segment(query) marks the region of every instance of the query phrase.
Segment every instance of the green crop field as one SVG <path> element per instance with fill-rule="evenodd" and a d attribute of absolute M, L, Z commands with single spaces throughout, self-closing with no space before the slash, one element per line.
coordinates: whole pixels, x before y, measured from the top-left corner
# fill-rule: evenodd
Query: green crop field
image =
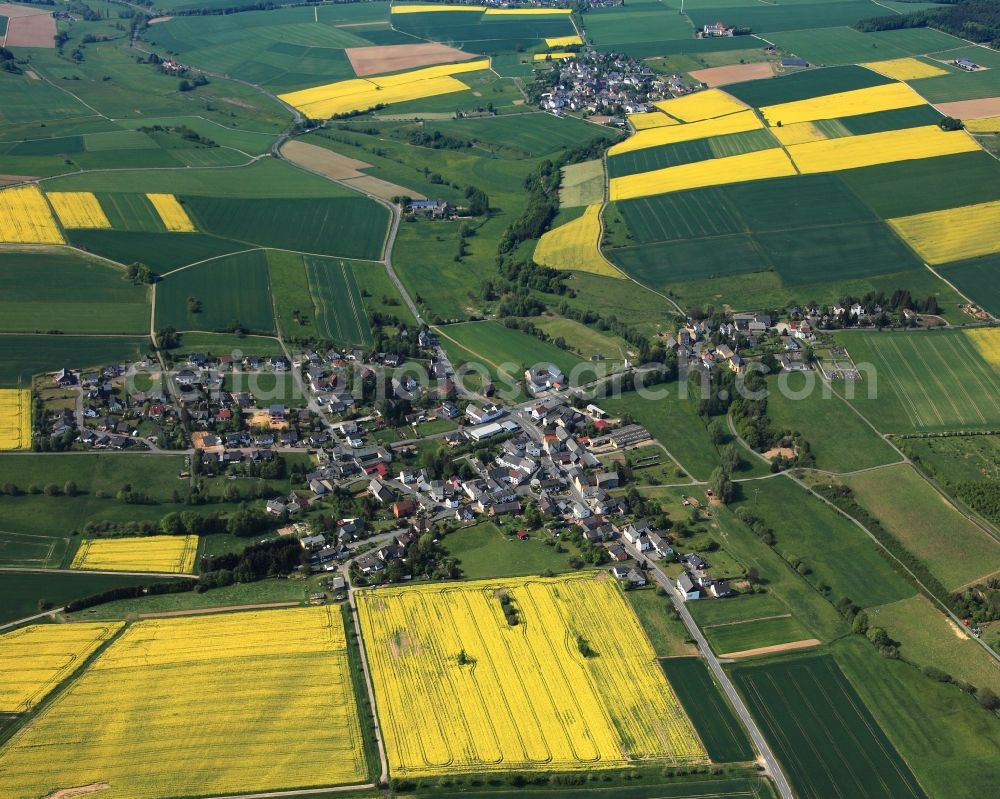
<path fill-rule="evenodd" d="M 608 177 L 617 177 L 716 158 L 722 158 L 777 147 L 777 142 L 768 131 L 764 129 L 713 137 L 675 144 L 632 151 L 608 158 Z"/>
<path fill-rule="evenodd" d="M 848 597 L 857 604 L 866 607 L 913 596 L 915 589 L 892 569 L 876 544 L 864 532 L 819 499 L 812 496 L 790 479 L 782 477 L 746 485 L 740 504 L 759 517 L 774 531 L 776 549 L 788 563 L 795 565 L 815 588 L 826 587 L 832 600 Z M 796 508 L 796 524 L 788 524 L 787 509 Z"/>
<path fill-rule="evenodd" d="M 98 194 L 98 199 L 113 230 L 128 231 L 158 232 L 163 233 L 166 229 L 160 217 L 146 196 L 142 194 L 111 192 Z"/>
<path fill-rule="evenodd" d="M 712 761 L 718 763 L 748 761 L 754 759 L 754 750 L 746 733 L 700 657 L 664 658 L 661 665 L 670 683 L 695 727 Z"/>
<path fill-rule="evenodd" d="M 260 250 L 223 257 L 175 272 L 156 285 L 156 324 L 158 328 L 170 326 L 178 330 L 226 330 L 234 323 L 247 330 L 270 332 L 275 329 L 268 276 L 266 255 Z"/>
<path fill-rule="evenodd" d="M 87 574 L 68 572 L 61 573 L 5 572 L 0 585 L 0 624 L 36 615 L 39 611 L 39 603 L 43 601 L 54 607 L 59 607 L 71 600 L 97 594 L 113 588 L 147 584 L 149 580 L 142 577 Z"/>
<path fill-rule="evenodd" d="M 849 476 L 842 478 L 860 504 L 881 521 L 883 527 L 895 537 L 930 570 L 946 588 L 953 590 L 972 582 L 984 579 L 1000 570 L 1000 541 L 992 534 L 961 514 L 909 465 L 898 466 Z"/>
<path fill-rule="evenodd" d="M 278 250 L 269 250 L 266 254 L 267 258 L 269 278 L 274 307 L 275 319 L 282 336 L 290 340 L 316 336 L 316 322 L 309 281 L 306 271 L 305 257 L 299 254 Z"/>
<path fill-rule="evenodd" d="M 874 431 L 838 396 L 828 389 L 815 372 L 807 373 L 789 373 L 769 378 L 768 414 L 777 428 L 801 433 L 808 442 L 816 461 L 816 468 L 831 471 L 852 471 L 892 463 L 901 458 L 885 440 Z"/>
<path fill-rule="evenodd" d="M 521 46 L 534 44 L 534 40 L 572 35 L 576 32 L 567 16 L 478 16 L 469 12 L 438 12 L 396 15 L 392 20 L 393 28 L 420 38 L 458 46 L 468 43 L 468 51 L 488 53 L 504 50 L 514 50 Z"/>
<path fill-rule="evenodd" d="M 61 536 L 0 531 L 0 564 L 6 567 L 47 568 L 59 568 L 62 564 L 69 545 L 69 540 Z"/>
<path fill-rule="evenodd" d="M 647 399 L 634 392 L 624 393 L 619 397 L 597 398 L 598 405 L 613 417 L 627 414 L 646 427 L 654 438 L 666 448 L 695 479 L 706 480 L 719 462 L 719 453 L 712 441 L 706 426 L 697 413 L 697 402 L 693 390 L 690 399 L 678 396 L 679 385 L 673 384 L 656 387 L 665 391 L 668 395 L 659 400 Z"/>
<path fill-rule="evenodd" d="M 467 138 L 483 145 L 516 149 L 529 156 L 540 156 L 565 148 L 587 143 L 598 138 L 612 141 L 620 136 L 612 129 L 569 117 L 560 118 L 546 113 L 520 113 L 511 115 L 426 123 L 426 129 L 462 138 Z"/>
<path fill-rule="evenodd" d="M 826 2 L 812 2 L 775 5 L 741 5 L 724 9 L 727 14 L 727 24 L 750 28 L 756 33 L 769 33 L 780 31 L 847 26 L 878 13 L 879 9 L 866 0 L 830 0 Z M 689 12 L 696 28 L 716 22 L 722 10 L 716 7 L 706 8 L 699 7 Z M 724 1 L 715 5 L 722 6 L 729 5 Z"/>
<path fill-rule="evenodd" d="M 845 117 L 837 121 L 852 135 L 863 135 L 872 133 L 938 124 L 943 115 L 932 106 L 925 104 L 911 107 Z"/>
<path fill-rule="evenodd" d="M 884 628 L 892 639 L 899 642 L 901 656 L 920 665 L 937 668 L 954 677 L 976 686 L 1000 692 L 1000 664 L 984 648 L 944 615 L 942 611 L 923 596 L 919 596 L 870 609 L 869 614 L 872 623 Z"/>
<path fill-rule="evenodd" d="M 742 665 L 734 667 L 731 673 L 769 741 L 775 748 L 793 787 L 801 796 L 835 797 L 848 795 L 857 799 L 922 798 L 925 794 L 906 764 L 831 656 L 823 655 L 763 665 Z"/>
<path fill-rule="evenodd" d="M 951 263 L 941 269 L 940 274 L 973 301 L 994 315 L 1000 315 L 1000 255 L 993 255 L 974 259 Z"/>
<path fill-rule="evenodd" d="M 727 86 L 726 91 L 749 105 L 756 107 L 802 100 L 821 95 L 859 89 L 889 83 L 891 80 L 868 69 L 857 66 L 845 66 L 818 70 L 813 70 L 789 74 L 775 79 L 761 79 Z M 805 28 L 816 27 L 808 24 Z"/>
<path fill-rule="evenodd" d="M 714 650 L 721 655 L 806 640 L 812 637 L 804 627 L 794 618 L 789 616 L 751 621 L 728 623 L 723 625 L 703 627 L 703 632 Z"/>
<path fill-rule="evenodd" d="M 149 336 L 97 336 L 0 334 L 0 387 L 9 387 L 19 385 L 28 386 L 33 375 L 65 368 L 79 368 L 99 365 L 124 359 L 135 359 L 149 349 Z"/>
<path fill-rule="evenodd" d="M 687 607 L 700 627 L 754 621 L 761 619 L 789 615 L 789 607 L 774 593 L 741 594 L 724 602 L 694 602 Z"/>
<path fill-rule="evenodd" d="M 635 242 L 641 244 L 690 238 L 697 238 L 741 232 L 742 222 L 736 210 L 729 205 L 722 190 L 714 187 L 653 196 L 619 202 L 614 204 L 620 211 Z"/>
<path fill-rule="evenodd" d="M 936 29 L 928 27 L 881 31 L 872 33 L 873 37 L 881 42 L 885 42 L 912 55 L 925 54 L 965 46 L 966 42 Z"/>
<path fill-rule="evenodd" d="M 148 287 L 135 285 L 127 279 L 122 271 L 93 260 L 66 251 L 46 254 L 5 252 L 0 254 L 0 328 L 5 332 L 26 332 L 58 330 L 68 333 L 109 333 L 140 334 L 148 330 L 149 318 Z"/>
<path fill-rule="evenodd" d="M 182 198 L 198 229 L 228 239 L 254 245 L 299 251 L 308 253 L 366 259 L 380 258 L 389 220 L 389 211 L 374 201 L 360 196 L 324 199 L 287 200 L 277 203 L 262 199 L 230 199 L 190 196 Z"/>
<path fill-rule="evenodd" d="M 145 233 L 134 231 L 76 229 L 68 232 L 68 238 L 74 246 L 124 265 L 140 262 L 146 264 L 159 274 L 190 264 L 249 249 L 249 245 L 199 233 Z"/>
<path fill-rule="evenodd" d="M 811 27 L 805 30 L 788 30 L 770 34 L 767 38 L 780 48 L 817 65 L 840 65 L 904 57 L 909 54 L 888 41 L 880 40 L 868 33 L 863 33 L 848 27 Z"/>
<path fill-rule="evenodd" d="M 344 261 L 306 257 L 305 263 L 315 315 L 317 330 L 321 336 L 333 341 L 364 346 L 371 344 L 371 332 L 363 299 L 351 269 Z"/>
<path fill-rule="evenodd" d="M 693 38 L 693 29 L 689 19 L 676 13 L 674 9 L 658 3 L 640 3 L 618 7 L 592 10 L 585 21 L 586 29 L 589 37 L 595 46 L 604 48 L 637 43 L 660 43 L 668 40 Z"/>
<path fill-rule="evenodd" d="M 772 266 L 755 246 L 751 237 L 742 235 L 664 242 L 610 250 L 605 252 L 613 263 L 638 280 L 660 290 L 667 284 L 680 281 L 720 277 L 769 270 Z"/>
<path fill-rule="evenodd" d="M 865 365 L 864 380 L 853 387 L 855 395 L 851 401 L 881 432 L 902 432 L 914 430 L 940 430 L 996 428 L 1000 422 L 1000 375 L 986 363 L 962 331 L 935 331 L 931 333 L 880 334 L 866 333 L 838 336 L 838 343 L 846 348 L 856 365 Z M 846 393 L 850 386 L 844 385 L 837 388 Z"/>
<path fill-rule="evenodd" d="M 538 574 L 548 571 L 561 572 L 569 571 L 568 554 L 557 553 L 554 547 L 545 546 L 540 533 L 524 541 L 503 532 L 493 523 L 485 522 L 449 534 L 444 541 L 444 546 L 450 556 L 456 558 L 464 576 L 471 579 L 505 577 Z"/>
<path fill-rule="evenodd" d="M 443 346 L 450 352 L 456 352 L 453 363 L 460 361 L 477 362 L 503 373 L 517 381 L 522 380 L 524 370 L 537 365 L 554 364 L 569 378 L 573 369 L 580 363 L 580 359 L 571 352 L 559 349 L 530 335 L 492 321 L 464 323 L 441 328 Z"/>

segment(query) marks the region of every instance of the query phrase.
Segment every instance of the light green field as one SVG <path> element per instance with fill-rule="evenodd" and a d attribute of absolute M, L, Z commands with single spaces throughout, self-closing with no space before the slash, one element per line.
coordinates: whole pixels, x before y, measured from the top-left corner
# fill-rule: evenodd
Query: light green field
<path fill-rule="evenodd" d="M 884 432 L 906 432 L 914 430 L 952 430 L 996 428 L 1000 425 L 1000 373 L 986 363 L 962 331 L 943 331 L 881 334 L 877 333 L 843 334 L 837 337 L 838 344 L 846 348 L 856 365 L 867 364 L 863 381 L 855 386 L 855 396 L 851 403 Z M 837 385 L 837 391 L 846 392 L 850 386 Z"/>
<path fill-rule="evenodd" d="M 860 504 L 879 519 L 883 526 L 928 568 L 946 588 L 954 590 L 1000 571 L 1000 540 L 961 514 L 907 464 L 844 477 L 842 481 L 851 488 Z"/>
<path fill-rule="evenodd" d="M 811 638 L 810 634 L 797 620 L 790 616 L 734 623 L 718 626 L 702 627 L 703 631 L 716 653 L 721 655 L 742 652 L 748 650 L 807 640 Z"/>
<path fill-rule="evenodd" d="M 560 188 L 560 208 L 567 208 L 580 207 L 602 202 L 605 197 L 605 179 L 603 162 L 599 160 L 593 160 L 563 167 Z"/>

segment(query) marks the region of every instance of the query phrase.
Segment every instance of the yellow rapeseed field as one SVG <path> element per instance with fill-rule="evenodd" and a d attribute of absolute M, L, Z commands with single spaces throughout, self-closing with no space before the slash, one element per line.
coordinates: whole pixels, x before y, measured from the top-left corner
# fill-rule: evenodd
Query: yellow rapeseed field
<path fill-rule="evenodd" d="M 468 12 L 477 12 L 481 13 L 486 11 L 486 6 L 481 6 L 435 3 L 433 4 L 413 4 L 407 5 L 393 4 L 391 8 L 391 14 L 431 13 L 434 12 L 449 12 L 453 11 Z"/>
<path fill-rule="evenodd" d="M 534 254 L 535 262 L 552 268 L 582 271 L 623 279 L 623 274 L 606 260 L 599 251 L 601 203 L 588 205 L 582 216 L 546 232 L 538 241 Z"/>
<path fill-rule="evenodd" d="M 676 120 L 660 112 L 651 112 L 647 113 L 638 113 L 628 115 L 628 119 L 632 124 L 634 128 L 638 131 L 654 128 L 670 126 L 679 124 Z"/>
<path fill-rule="evenodd" d="M 861 89 L 819 96 L 803 100 L 762 107 L 758 109 L 773 128 L 780 121 L 784 126 L 801 122 L 852 116 L 925 104 L 925 100 L 906 84 L 897 82 Z"/>
<path fill-rule="evenodd" d="M 577 54 L 573 52 L 551 52 L 547 53 L 538 53 L 534 54 L 533 59 L 535 61 L 544 61 L 548 59 L 557 60 L 567 59 L 576 57 Z"/>
<path fill-rule="evenodd" d="M 37 186 L 33 184 L 0 190 L 0 242 L 13 243 L 63 244 L 64 239 L 58 227 L 47 202 Z"/>
<path fill-rule="evenodd" d="M 322 607 L 257 611 L 143 621 L 131 625 L 87 670 L 0 749 L 0 795 L 7 799 L 39 799 L 57 788 L 105 783 L 100 799 L 165 799 L 181 796 L 205 796 L 360 783 L 368 779 L 357 708 L 348 663 L 344 628 L 339 608 Z"/>
<path fill-rule="evenodd" d="M 964 120 L 965 128 L 972 133 L 983 134 L 991 134 L 1000 133 L 1000 116 L 996 116 L 973 120 Z"/>
<path fill-rule="evenodd" d="M 584 44 L 580 36 L 574 35 L 568 36 L 545 38 L 545 42 L 548 47 L 558 48 L 559 47 L 565 47 Z"/>
<path fill-rule="evenodd" d="M 31 443 L 31 391 L 26 389 L 0 389 L 0 451 L 29 448 Z"/>
<path fill-rule="evenodd" d="M 1000 328 L 977 328 L 964 331 L 980 354 L 994 369 L 1000 370 Z"/>
<path fill-rule="evenodd" d="M 462 63 L 450 64 L 417 69 L 399 74 L 365 79 L 350 79 L 279 95 L 280 99 L 293 106 L 308 116 L 315 119 L 326 118 L 336 114 L 365 110 L 376 105 L 389 104 L 424 98 L 469 89 L 467 85 L 453 76 L 459 74 L 490 69 L 489 58 Z"/>
<path fill-rule="evenodd" d="M 110 223 L 96 196 L 90 192 L 50 192 L 45 194 L 64 228 L 112 228 Z"/>
<path fill-rule="evenodd" d="M 811 122 L 804 122 L 784 126 L 769 128 L 770 131 L 782 145 L 791 145 L 826 139 L 824 132 Z"/>
<path fill-rule="evenodd" d="M 613 146 L 607 151 L 610 156 L 647 148 L 699 139 L 708 137 L 748 131 L 763 128 L 763 124 L 753 111 L 748 110 L 718 118 L 664 127 L 658 127 L 639 131 L 628 139 Z"/>
<path fill-rule="evenodd" d="M 680 765 L 708 762 L 691 724 L 656 662 L 654 651 L 619 588 L 607 575 L 577 575 L 563 578 L 527 578 L 381 589 L 357 593 L 358 608 L 391 775 L 413 777 L 530 769 L 595 771 L 641 760 Z M 520 619 L 516 627 L 507 624 L 500 596 L 508 596 Z M 580 641 L 596 654 L 583 656 Z"/>
<path fill-rule="evenodd" d="M 911 57 L 864 63 L 863 66 L 895 80 L 904 81 L 933 77 L 948 74 L 945 70 Z"/>
<path fill-rule="evenodd" d="M 120 622 L 98 623 L 46 624 L 33 625 L 0 635 L 0 674 L 4 675 L 0 683 L 0 713 L 25 713 L 46 696 L 61 682 L 76 671 L 101 643 L 108 640 L 124 625 Z"/>
<path fill-rule="evenodd" d="M 892 162 L 920 159 L 965 152 L 980 151 L 979 147 L 973 138 L 961 131 L 945 132 L 935 125 L 810 142 L 787 147 L 787 151 L 801 172 L 807 174 L 857 168 Z"/>
<path fill-rule="evenodd" d="M 89 570 L 157 572 L 162 573 L 193 573 L 199 540 L 197 535 L 157 535 L 155 536 L 97 539 L 82 539 L 70 568 Z"/>
<path fill-rule="evenodd" d="M 195 227 L 183 207 L 173 194 L 150 193 L 146 195 L 169 232 L 195 232 Z"/>
<path fill-rule="evenodd" d="M 655 106 L 671 116 L 685 122 L 693 122 L 727 115 L 747 110 L 747 106 L 739 100 L 720 89 L 715 88 L 696 92 L 681 97 L 654 103 Z"/>
<path fill-rule="evenodd" d="M 697 162 L 610 179 L 609 198 L 616 201 L 694 188 L 793 175 L 797 172 L 782 148 L 774 148 L 744 154 Z"/>
<path fill-rule="evenodd" d="M 1000 200 L 985 203 L 891 219 L 889 223 L 920 255 L 929 264 L 941 264 L 1000 252 Z"/>

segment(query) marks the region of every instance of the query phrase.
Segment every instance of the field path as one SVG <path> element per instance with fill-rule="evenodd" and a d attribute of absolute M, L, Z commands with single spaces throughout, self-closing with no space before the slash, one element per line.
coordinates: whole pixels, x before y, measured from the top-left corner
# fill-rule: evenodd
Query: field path
<path fill-rule="evenodd" d="M 236 611 L 264 609 L 297 606 L 301 603 L 291 600 L 271 603 L 262 603 L 186 609 L 173 611 L 147 612 L 138 614 L 139 619 L 158 618 L 164 618 L 199 615 L 203 615 Z"/>
<path fill-rule="evenodd" d="M 1 566 L 0 572 L 27 573 L 95 575 L 120 576 L 152 577 L 172 579 L 180 578 L 198 580 L 198 575 L 178 573 L 165 573 L 153 572 L 76 569 L 34 568 Z M 81 454 L 92 454 L 82 450 Z"/>
<path fill-rule="evenodd" d="M 758 655 L 782 652 L 808 648 L 820 645 L 822 642 L 818 639 L 812 638 L 781 644 L 773 645 L 726 653 L 718 655 L 720 658 L 735 659 L 755 656 Z"/>

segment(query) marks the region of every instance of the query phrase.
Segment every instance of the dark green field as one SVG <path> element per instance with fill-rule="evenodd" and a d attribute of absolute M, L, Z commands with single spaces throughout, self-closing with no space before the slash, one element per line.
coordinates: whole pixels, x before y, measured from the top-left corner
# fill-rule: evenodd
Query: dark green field
<path fill-rule="evenodd" d="M 316 330 L 321 337 L 347 345 L 370 346 L 372 335 L 363 298 L 356 282 L 351 265 L 343 261 L 306 257 L 305 264 L 314 310 Z"/>
<path fill-rule="evenodd" d="M 721 763 L 753 760 L 754 751 L 749 738 L 709 672 L 703 659 L 693 658 L 667 658 L 660 661 L 667 678 L 696 729 L 712 761 Z"/>
<path fill-rule="evenodd" d="M 263 199 L 230 199 L 191 196 L 182 198 L 198 229 L 224 238 L 261 246 L 319 254 L 338 255 L 351 258 L 380 259 L 389 218 L 389 211 L 374 201 L 358 196 L 318 199 L 286 200 L 278 203 Z"/>
<path fill-rule="evenodd" d="M 750 28 L 756 33 L 814 28 L 824 28 L 849 25 L 877 14 L 881 10 L 865 0 L 831 0 L 827 2 L 810 2 L 774 5 L 739 5 L 725 9 L 727 24 Z M 696 27 L 716 22 L 722 12 L 720 8 L 707 7 L 694 9 L 689 12 Z"/>
<path fill-rule="evenodd" d="M 862 67 L 854 66 L 844 66 L 789 74 L 775 79 L 763 79 L 736 84 L 726 87 L 726 91 L 749 105 L 757 107 L 801 100 L 821 95 L 858 89 L 889 83 L 890 79 Z M 815 4 L 797 7 L 811 10 L 816 9 Z M 811 24 L 802 27 L 818 27 Z"/>
<path fill-rule="evenodd" d="M 0 330 L 7 332 L 29 332 L 55 330 L 71 333 L 111 333 L 140 334 L 148 330 L 149 314 L 148 287 L 134 285 L 122 271 L 93 260 L 68 252 L 46 254 L 5 252 L 0 254 Z"/>
<path fill-rule="evenodd" d="M 488 790 L 466 790 L 451 792 L 435 790 L 433 795 L 439 799 L 517 799 L 538 795 L 550 799 L 578 799 L 582 795 L 592 795 L 597 799 L 710 799 L 773 799 L 776 795 L 770 782 L 763 778 L 751 777 L 718 778 L 713 777 L 705 779 L 680 778 L 680 783 L 674 778 L 669 783 L 610 787 L 565 788 L 549 787 L 536 791 L 528 789 L 508 790 L 492 788 Z"/>
<path fill-rule="evenodd" d="M 751 237 L 743 235 L 732 235 L 707 238 L 655 243 L 634 247 L 610 250 L 606 253 L 614 263 L 641 282 L 654 287 L 659 287 L 671 282 L 718 277 L 762 271 L 769 269 L 770 265 L 755 247 Z"/>
<path fill-rule="evenodd" d="M 396 15 L 392 20 L 393 28 L 420 38 L 459 46 L 464 43 L 469 43 L 469 51 L 487 53 L 499 50 L 514 50 L 520 45 L 543 38 L 573 35 L 575 30 L 566 15 L 552 16 L 528 16 L 522 17 L 477 15 L 463 11 L 455 12 L 435 11 L 437 12 Z"/>
<path fill-rule="evenodd" d="M 1000 315 L 1000 254 L 952 263 L 940 269 L 940 274 L 976 303 L 994 315 Z"/>
<path fill-rule="evenodd" d="M 712 187 L 659 195 L 614 203 L 620 211 L 636 244 L 645 244 L 678 239 L 697 238 L 740 232 L 744 229 L 739 213 L 726 201 L 726 196 L 721 188 Z"/>
<path fill-rule="evenodd" d="M 149 348 L 149 336 L 122 337 L 117 336 L 29 335 L 11 334 L 0 336 L 0 386 L 28 385 L 33 375 L 69 367 L 75 369 L 128 359 L 135 359 Z"/>
<path fill-rule="evenodd" d="M 471 139 L 478 143 L 516 149 L 529 156 L 542 155 L 600 138 L 610 141 L 620 137 L 613 129 L 567 117 L 560 118 L 546 113 L 521 113 L 504 116 L 447 121 L 428 121 L 425 126 L 429 131 L 439 130 L 444 134 Z"/>
<path fill-rule="evenodd" d="M 732 668 L 732 675 L 769 741 L 775 748 L 793 787 L 799 795 L 821 799 L 850 796 L 854 799 L 921 799 L 926 796 L 909 769 L 831 656 L 823 655 L 757 666 L 741 665 Z"/>
<path fill-rule="evenodd" d="M 165 233 L 166 229 L 160 217 L 144 193 L 103 192 L 97 195 L 99 202 L 107 217 L 112 229 L 118 231 L 136 231 Z"/>
<path fill-rule="evenodd" d="M 926 104 L 904 108 L 840 118 L 839 122 L 853 135 L 862 135 L 886 131 L 938 124 L 943 115 L 930 105 Z"/>
<path fill-rule="evenodd" d="M 156 310 L 156 323 L 158 328 L 171 326 L 178 330 L 227 330 L 233 322 L 250 331 L 273 332 L 274 324 L 266 258 L 263 251 L 257 250 L 221 258 L 181 270 L 169 276 L 157 285 Z M 192 298 L 200 304 L 200 311 L 192 310 Z"/>
<path fill-rule="evenodd" d="M 712 137 L 682 143 L 631 151 L 608 159 L 608 173 L 611 178 L 721 157 L 742 154 L 775 147 L 777 143 L 767 130 L 752 131 Z"/>
<path fill-rule="evenodd" d="M 146 584 L 149 578 L 129 576 L 97 575 L 81 573 L 52 574 L 48 573 L 4 572 L 0 584 L 0 624 L 28 617 L 39 613 L 39 603 L 44 600 L 52 607 L 59 607 L 71 600 L 88 596 L 114 588 Z"/>
<path fill-rule="evenodd" d="M 185 265 L 247 249 L 250 245 L 200 233 L 146 233 L 142 232 L 89 229 L 76 229 L 68 231 L 68 238 L 73 245 L 125 265 L 137 262 L 144 263 L 160 274 Z"/>

